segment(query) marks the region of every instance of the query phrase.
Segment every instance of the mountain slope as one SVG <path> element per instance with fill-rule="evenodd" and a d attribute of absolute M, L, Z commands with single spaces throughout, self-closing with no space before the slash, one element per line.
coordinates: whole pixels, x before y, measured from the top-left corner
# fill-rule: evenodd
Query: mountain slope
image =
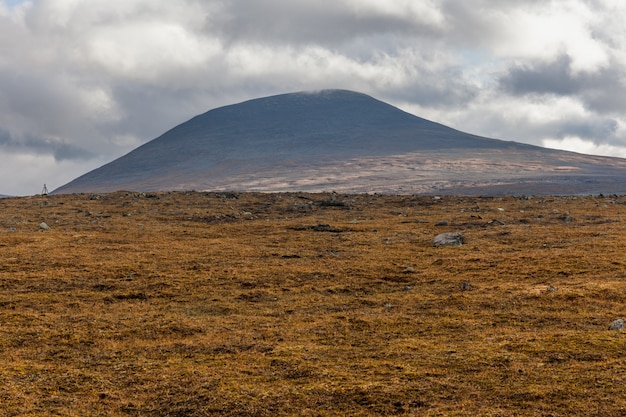
<path fill-rule="evenodd" d="M 257 99 L 208 111 L 178 126 L 127 154 L 60 187 L 54 193 L 106 192 L 124 189 L 140 191 L 221 189 L 257 191 L 320 190 L 352 191 L 421 192 L 470 189 L 510 182 L 519 183 L 528 179 L 535 183 L 545 182 L 547 178 L 577 182 L 582 174 L 599 178 L 620 176 L 625 161 L 608 158 L 591 157 L 470 135 L 407 113 L 364 94 L 341 90 L 327 90 L 313 93 L 295 93 Z"/>

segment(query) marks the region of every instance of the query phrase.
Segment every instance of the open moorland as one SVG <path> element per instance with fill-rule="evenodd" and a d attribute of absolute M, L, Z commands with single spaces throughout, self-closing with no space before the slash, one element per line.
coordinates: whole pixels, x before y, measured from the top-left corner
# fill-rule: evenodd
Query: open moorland
<path fill-rule="evenodd" d="M 0 416 L 106 416 L 470 416 L 626 416 L 626 333 L 608 327 L 626 314 L 626 199 L 618 196 L 572 197 L 443 197 L 319 194 L 146 193 L 120 192 L 108 194 L 54 195 L 0 199 Z M 461 247 L 434 247 L 432 238 L 442 232 L 461 232 L 465 241 Z"/>

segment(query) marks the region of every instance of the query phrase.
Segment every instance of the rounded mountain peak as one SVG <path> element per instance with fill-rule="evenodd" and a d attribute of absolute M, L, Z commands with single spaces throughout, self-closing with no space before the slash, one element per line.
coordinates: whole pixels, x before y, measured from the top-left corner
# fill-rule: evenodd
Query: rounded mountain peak
<path fill-rule="evenodd" d="M 340 180 L 324 180 L 328 183 L 347 181 L 359 172 L 347 173 L 345 166 L 365 173 L 370 162 L 400 155 L 416 155 L 431 152 L 447 152 L 454 150 L 500 149 L 521 146 L 505 142 L 473 136 L 410 114 L 368 95 L 347 90 L 333 89 L 328 90 L 296 92 L 255 99 L 214 109 L 195 117 L 112 162 L 80 177 L 58 190 L 63 192 L 92 191 L 126 189 L 141 190 L 202 189 L 228 188 L 237 189 L 256 189 L 259 176 L 271 177 L 274 182 L 294 183 L 304 170 L 317 173 L 322 167 L 337 166 Z"/>

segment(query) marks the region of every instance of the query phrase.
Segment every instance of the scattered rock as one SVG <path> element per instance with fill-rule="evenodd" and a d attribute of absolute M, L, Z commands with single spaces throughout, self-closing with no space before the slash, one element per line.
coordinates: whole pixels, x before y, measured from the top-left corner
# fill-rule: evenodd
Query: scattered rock
<path fill-rule="evenodd" d="M 234 200 L 239 199 L 239 197 L 237 194 L 233 193 L 228 193 L 220 193 L 215 195 L 216 198 Z"/>
<path fill-rule="evenodd" d="M 42 230 L 49 230 L 51 229 L 49 225 L 47 223 L 43 222 L 41 224 L 40 222 L 39 229 Z"/>
<path fill-rule="evenodd" d="M 427 220 L 419 219 L 415 219 L 411 220 L 408 220 L 400 222 L 404 224 L 413 223 L 428 223 L 428 221 Z"/>
<path fill-rule="evenodd" d="M 335 227 L 332 226 L 328 224 L 319 224 L 315 226 L 310 226 L 310 230 L 311 229 L 318 232 L 324 232 L 339 233 L 343 231 L 342 229 Z"/>
<path fill-rule="evenodd" d="M 612 322 L 610 326 L 609 325 L 609 330 L 616 330 L 620 331 L 624 330 L 625 322 L 624 320 L 620 318 Z"/>
<path fill-rule="evenodd" d="M 148 298 L 146 294 L 142 292 L 130 292 L 128 293 L 116 294 L 112 296 L 113 299 L 122 301 L 123 300 L 147 300 Z"/>
<path fill-rule="evenodd" d="M 443 233 L 436 236 L 433 240 L 433 244 L 436 246 L 461 246 L 464 242 L 464 237 L 461 233 L 449 232 L 447 233 Z"/>
<path fill-rule="evenodd" d="M 293 211 L 307 212 L 312 211 L 313 207 L 311 203 L 303 204 L 299 203 L 296 203 L 290 208 L 292 212 Z"/>
<path fill-rule="evenodd" d="M 562 221 L 566 223 L 569 223 L 573 221 L 574 219 L 571 217 L 569 211 L 558 216 L 557 218 Z"/>
<path fill-rule="evenodd" d="M 337 198 L 331 197 L 333 198 L 326 199 L 319 202 L 318 205 L 322 207 L 345 207 L 348 205 L 343 201 L 335 199 Z"/>

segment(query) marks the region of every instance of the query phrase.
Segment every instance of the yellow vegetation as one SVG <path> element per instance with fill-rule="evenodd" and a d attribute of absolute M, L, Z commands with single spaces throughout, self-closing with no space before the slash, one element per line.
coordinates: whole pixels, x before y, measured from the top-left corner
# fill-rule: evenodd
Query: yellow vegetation
<path fill-rule="evenodd" d="M 490 198 L 315 194 L 118 193 L 0 199 L 0 415 L 5 416 L 124 416 L 319 416 L 552 415 L 619 416 L 626 415 L 626 334 L 607 329 L 613 320 L 626 316 L 625 199 L 614 197 L 578 197 Z M 464 233 L 464 246 L 434 248 L 433 236 L 448 231 Z M 40 222 L 46 222 L 51 230 L 40 230 Z"/>

